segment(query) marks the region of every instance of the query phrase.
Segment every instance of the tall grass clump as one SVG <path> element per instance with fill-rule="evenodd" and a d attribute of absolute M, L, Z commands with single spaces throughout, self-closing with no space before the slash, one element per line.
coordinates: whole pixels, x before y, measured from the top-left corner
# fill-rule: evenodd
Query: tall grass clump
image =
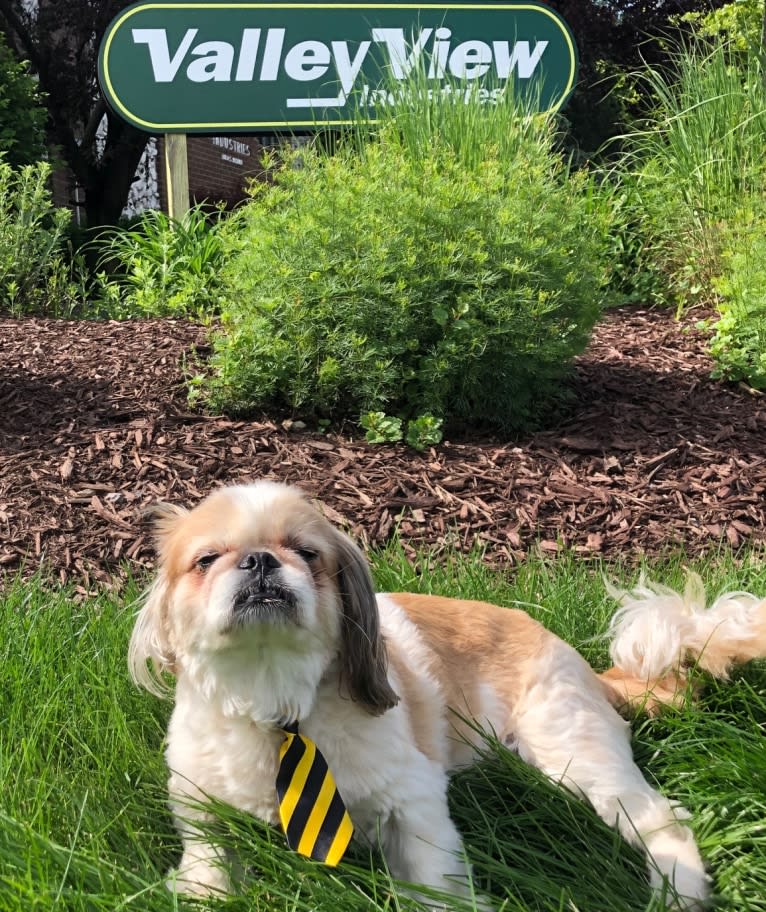
<path fill-rule="evenodd" d="M 721 321 L 717 324 L 711 350 L 719 363 L 719 375 L 738 379 L 748 377 L 754 384 L 763 385 L 764 293 L 760 283 L 764 273 L 755 262 L 756 252 L 752 247 L 766 227 L 766 171 L 764 167 L 763 138 L 766 133 L 766 89 L 761 55 L 728 42 L 699 42 L 678 51 L 672 72 L 649 69 L 642 76 L 646 88 L 657 104 L 644 129 L 628 139 L 630 150 L 622 166 L 624 182 L 638 199 L 636 227 L 641 239 L 643 262 L 664 278 L 665 293 L 681 308 L 695 303 L 716 301 L 721 307 Z"/>
<path fill-rule="evenodd" d="M 208 216 L 200 206 L 195 206 L 177 220 L 158 210 L 146 210 L 131 228 L 121 226 L 101 232 L 96 242 L 99 257 L 94 290 L 94 307 L 110 317 L 120 319 L 134 317 L 189 317 L 208 322 L 217 312 L 219 305 L 219 276 L 226 258 L 226 249 L 221 237 L 221 214 Z"/>
<path fill-rule="evenodd" d="M 766 126 L 766 96 L 758 57 L 752 53 L 734 63 L 727 45 L 699 43 L 678 53 L 674 73 L 648 69 L 644 76 L 647 88 L 656 100 L 656 108 L 644 131 L 632 137 L 633 161 L 639 163 L 636 174 L 643 212 L 642 228 L 652 259 L 665 270 L 672 288 L 686 304 L 700 294 L 699 286 L 710 283 L 720 267 L 721 225 L 734 216 L 744 200 L 763 190 L 763 137 Z"/>
<path fill-rule="evenodd" d="M 51 167 L 46 161 L 14 168 L 0 157 L 0 310 L 18 316 L 27 313 L 68 314 L 76 303 L 76 290 L 65 255 L 70 212 L 54 206 L 49 186 Z"/>
<path fill-rule="evenodd" d="M 252 186 L 252 198 L 227 240 L 237 247 L 225 275 L 225 302 L 208 375 L 197 379 L 198 390 L 216 409 L 241 414 L 267 408 L 314 418 L 357 418 L 372 412 L 403 420 L 446 421 L 511 430 L 531 425 L 557 393 L 574 355 L 581 351 L 600 312 L 608 272 L 604 250 L 609 207 L 586 173 L 571 173 L 555 151 L 552 118 L 525 113 L 506 96 L 489 106 L 464 92 L 419 98 L 405 112 L 385 115 L 374 131 L 362 126 L 328 150 L 308 147 L 270 169 L 268 182 Z"/>

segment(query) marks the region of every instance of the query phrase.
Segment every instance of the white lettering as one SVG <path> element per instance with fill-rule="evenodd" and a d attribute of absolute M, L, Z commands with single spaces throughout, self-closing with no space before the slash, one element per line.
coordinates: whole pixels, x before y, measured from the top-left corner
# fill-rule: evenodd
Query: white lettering
<path fill-rule="evenodd" d="M 493 45 L 498 78 L 507 79 L 516 66 L 519 78 L 526 79 L 531 77 L 548 45 L 547 41 L 537 41 L 534 51 L 530 53 L 530 41 L 519 41 L 514 44 L 512 56 L 510 52 L 508 41 L 494 41 Z"/>
<path fill-rule="evenodd" d="M 411 53 L 407 53 L 407 46 L 404 36 L 404 28 L 373 28 L 372 33 L 373 40 L 379 43 L 384 43 L 387 47 L 393 75 L 397 79 L 403 79 L 410 74 L 421 55 L 424 47 L 433 32 L 431 28 L 421 30 L 420 36 L 413 45 Z"/>
<path fill-rule="evenodd" d="M 311 81 L 325 74 L 331 61 L 330 49 L 320 41 L 304 41 L 297 44 L 287 53 L 284 65 L 285 73 L 291 78 L 297 81 Z"/>
<path fill-rule="evenodd" d="M 172 58 L 170 56 L 167 34 L 166 29 L 132 29 L 133 43 L 148 45 L 155 82 L 172 82 L 176 75 L 198 31 L 197 29 L 188 29 Z"/>
<path fill-rule="evenodd" d="M 260 81 L 275 81 L 278 77 L 278 73 L 285 33 L 285 29 L 278 29 L 269 28 L 267 34 L 260 74 Z"/>
<path fill-rule="evenodd" d="M 235 77 L 235 81 L 240 82 L 253 81 L 256 59 L 259 46 L 261 28 L 244 28 L 238 58 L 238 62 Z"/>
<path fill-rule="evenodd" d="M 227 42 L 215 41 L 208 41 L 196 46 L 192 51 L 193 55 L 202 58 L 189 64 L 187 68 L 187 76 L 190 81 L 199 83 L 208 81 L 225 82 L 230 82 L 234 58 L 234 47 Z"/>
<path fill-rule="evenodd" d="M 347 41 L 333 41 L 331 44 L 334 57 L 336 70 L 340 79 L 343 92 L 347 95 L 351 92 L 353 85 L 371 45 L 371 41 L 362 41 L 353 60 L 351 61 Z"/>
<path fill-rule="evenodd" d="M 453 51 L 449 59 L 449 69 L 452 75 L 458 78 L 475 79 L 485 74 L 488 70 L 492 61 L 492 50 L 489 45 L 481 41 L 467 41 L 458 45 Z"/>

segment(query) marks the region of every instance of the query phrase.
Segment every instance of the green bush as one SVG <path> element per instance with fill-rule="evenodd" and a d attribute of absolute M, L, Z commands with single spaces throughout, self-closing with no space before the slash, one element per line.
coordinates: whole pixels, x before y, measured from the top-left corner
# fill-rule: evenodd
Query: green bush
<path fill-rule="evenodd" d="M 479 132 L 485 119 L 480 110 L 472 113 L 473 132 L 449 131 L 432 119 L 423 129 L 388 121 L 366 145 L 343 144 L 331 155 L 315 150 L 302 150 L 258 186 L 230 237 L 237 249 L 227 270 L 222 327 L 215 335 L 210 375 L 196 382 L 214 408 L 237 414 L 272 408 L 312 417 L 359 418 L 360 413 L 381 412 L 407 420 L 429 415 L 478 426 L 516 429 L 534 424 L 559 388 L 574 355 L 582 350 L 600 310 L 606 279 L 604 260 L 607 206 L 585 174 L 569 174 L 552 150 L 550 127 L 544 118 L 495 118 L 494 135 Z M 435 433 L 427 421 L 412 428 L 413 440 Z M 454 116 L 465 123 L 466 113 L 460 105 Z"/>
<path fill-rule="evenodd" d="M 15 169 L 0 158 L 0 310 L 16 315 L 28 313 L 68 314 L 76 304 L 78 292 L 71 279 L 71 271 L 65 260 L 64 253 L 67 227 L 70 219 L 70 211 L 54 207 L 49 188 L 50 166 L 44 162 Z"/>
<path fill-rule="evenodd" d="M 96 309 L 104 315 L 118 319 L 137 317 L 190 317 L 204 321 L 210 319 L 217 311 L 219 304 L 219 278 L 226 254 L 220 231 L 220 219 L 207 216 L 200 207 L 194 207 L 179 220 L 172 219 L 161 211 L 149 210 L 142 214 L 133 228 L 119 227 L 102 232 L 96 242 L 100 254 L 94 292 Z"/>
<path fill-rule="evenodd" d="M 766 208 L 762 207 L 759 212 L 742 212 L 727 230 L 722 259 L 723 271 L 714 284 L 720 298 L 718 305 L 720 316 L 713 326 L 714 332 L 710 345 L 710 351 L 716 361 L 715 376 L 734 381 L 743 380 L 756 389 L 766 389 Z"/>

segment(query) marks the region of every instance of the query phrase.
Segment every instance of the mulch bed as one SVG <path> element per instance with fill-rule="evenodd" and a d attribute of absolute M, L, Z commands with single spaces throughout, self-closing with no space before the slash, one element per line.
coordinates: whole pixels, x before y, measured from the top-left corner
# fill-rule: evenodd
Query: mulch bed
<path fill-rule="evenodd" d="M 766 399 L 744 387 L 710 380 L 712 365 L 694 315 L 679 322 L 667 311 L 624 309 L 611 312 L 597 328 L 588 351 L 578 360 L 572 383 L 573 405 L 556 427 L 521 439 L 452 440 L 421 454 L 400 445 L 371 446 L 358 437 L 323 435 L 266 419 L 244 422 L 192 413 L 185 400 L 182 370 L 192 348 L 206 345 L 202 327 L 172 320 L 123 323 L 0 319 L 0 567 L 29 574 L 42 564 L 87 592 L 96 582 L 118 585 L 128 571 L 152 566 L 151 537 L 141 518 L 145 508 L 159 498 L 192 505 L 214 486 L 266 476 L 296 483 L 323 500 L 330 518 L 343 524 L 368 545 L 383 545 L 397 530 L 407 549 L 485 546 L 491 561 L 517 563 L 532 549 L 633 558 L 683 544 L 690 554 L 766 540 Z"/>

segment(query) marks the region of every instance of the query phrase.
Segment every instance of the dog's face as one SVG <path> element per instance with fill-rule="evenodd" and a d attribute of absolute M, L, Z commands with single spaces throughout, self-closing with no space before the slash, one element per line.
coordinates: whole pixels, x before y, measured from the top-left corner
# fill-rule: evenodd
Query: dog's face
<path fill-rule="evenodd" d="M 135 679 L 155 691 L 157 682 L 145 665 L 148 658 L 157 672 L 167 670 L 179 675 L 194 669 L 240 674 L 269 666 L 272 678 L 289 681 L 291 668 L 297 677 L 315 677 L 336 661 L 347 693 L 373 713 L 381 713 L 397 701 L 387 681 L 385 646 L 380 635 L 374 593 L 367 564 L 356 546 L 322 517 L 296 488 L 263 481 L 252 485 L 219 489 L 191 511 L 163 505 L 154 512 L 160 572 L 136 624 L 131 643 L 131 665 Z"/>

